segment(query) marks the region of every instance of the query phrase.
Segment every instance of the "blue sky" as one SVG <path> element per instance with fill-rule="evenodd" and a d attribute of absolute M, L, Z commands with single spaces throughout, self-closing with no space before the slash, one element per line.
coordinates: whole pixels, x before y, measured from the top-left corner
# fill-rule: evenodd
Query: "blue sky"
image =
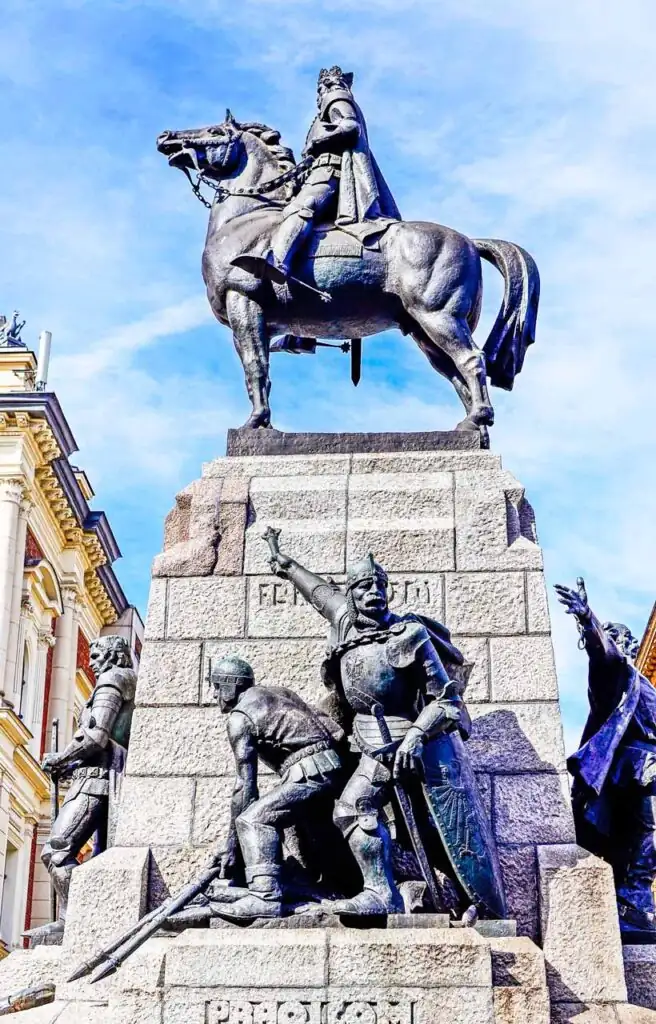
<path fill-rule="evenodd" d="M 239 365 L 227 331 L 214 322 L 206 302 L 199 269 L 206 213 L 153 146 L 159 131 L 218 122 L 229 105 L 237 118 L 270 122 L 298 154 L 314 107 L 316 69 L 338 63 L 356 73 L 356 94 L 368 118 L 372 146 L 405 217 L 438 220 L 474 237 L 505 237 L 525 246 L 539 263 L 543 289 L 537 339 L 513 394 L 493 392 L 498 417 L 492 443 L 534 503 L 549 583 L 585 576 L 593 605 L 603 617 L 624 619 L 641 634 L 656 593 L 656 476 L 653 472 L 654 345 L 653 256 L 656 246 L 656 6 L 649 0 L 497 0 L 241 0 L 92 0 L 4 0 L 0 93 L 3 145 L 0 173 L 0 310 L 19 308 L 27 319 L 27 341 L 48 327 L 54 338 L 51 377 L 81 447 L 79 456 L 114 527 L 125 558 L 116 566 L 128 595 L 144 609 L 151 557 L 160 549 L 162 523 L 176 490 L 198 476 L 201 462 L 223 453 L 226 428 L 243 422 L 248 412 Z M 366 342 L 363 380 L 356 393 L 349 383 L 347 361 L 335 353 L 300 361 L 278 356 L 273 368 L 275 424 L 284 429 L 447 429 L 460 418 L 460 407 L 445 381 L 430 372 L 411 341 L 391 334 Z M 570 747 L 585 711 L 585 667 L 572 622 L 553 608 L 555 643 Z M 499 302 L 502 280 L 490 268 L 478 341 L 482 344 Z"/>

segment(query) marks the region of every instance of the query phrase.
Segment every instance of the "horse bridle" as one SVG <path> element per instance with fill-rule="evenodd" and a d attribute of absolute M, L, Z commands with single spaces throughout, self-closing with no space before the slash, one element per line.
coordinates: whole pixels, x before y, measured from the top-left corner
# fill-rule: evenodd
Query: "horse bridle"
<path fill-rule="evenodd" d="M 298 181 L 307 173 L 313 162 L 313 157 L 306 157 L 288 171 L 255 187 L 230 190 L 214 182 L 198 169 L 195 183 L 188 167 L 184 166 L 180 168 L 185 174 L 190 184 L 193 193 L 200 202 L 208 209 L 212 208 L 213 203 L 207 200 L 201 191 L 201 185 L 205 185 L 214 191 L 216 200 L 220 202 L 229 197 L 243 196 L 257 198 L 264 197 L 270 192 L 291 181 Z"/>

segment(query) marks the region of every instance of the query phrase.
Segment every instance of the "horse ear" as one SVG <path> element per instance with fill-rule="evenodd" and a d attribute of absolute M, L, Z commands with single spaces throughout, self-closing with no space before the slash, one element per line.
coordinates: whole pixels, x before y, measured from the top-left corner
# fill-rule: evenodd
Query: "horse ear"
<path fill-rule="evenodd" d="M 352 85 L 354 78 L 354 74 L 351 72 L 346 72 L 343 76 L 345 82 L 350 89 Z"/>
<path fill-rule="evenodd" d="M 234 116 L 229 108 L 226 108 L 225 123 L 232 125 L 236 123 Z"/>

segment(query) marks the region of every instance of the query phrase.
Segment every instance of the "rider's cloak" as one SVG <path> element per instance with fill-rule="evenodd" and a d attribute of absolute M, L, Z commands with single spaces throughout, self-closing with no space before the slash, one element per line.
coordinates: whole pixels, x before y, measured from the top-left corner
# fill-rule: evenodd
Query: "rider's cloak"
<path fill-rule="evenodd" d="M 306 141 L 306 148 L 316 136 L 324 136 L 322 125 L 330 122 L 330 109 L 336 101 L 347 102 L 352 109 L 360 129 L 357 142 L 353 147 L 345 150 L 341 156 L 341 171 L 336 225 L 349 228 L 354 225 L 378 219 L 400 220 L 401 216 L 393 197 L 369 147 L 366 123 L 362 113 L 349 90 L 337 89 L 328 92 L 323 99 L 321 107 L 310 128 Z"/>

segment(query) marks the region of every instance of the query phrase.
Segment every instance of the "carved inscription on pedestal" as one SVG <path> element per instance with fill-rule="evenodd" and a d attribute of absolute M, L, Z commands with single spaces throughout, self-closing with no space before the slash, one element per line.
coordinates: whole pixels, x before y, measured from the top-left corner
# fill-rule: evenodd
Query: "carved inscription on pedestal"
<path fill-rule="evenodd" d="M 440 600 L 440 583 L 438 579 L 425 577 L 413 577 L 405 579 L 390 580 L 388 587 L 389 605 L 397 609 L 419 609 L 433 607 Z M 260 608 L 288 607 L 304 603 L 292 584 L 285 581 L 260 580 L 257 585 L 257 601 Z"/>
<path fill-rule="evenodd" d="M 260 1001 L 238 1000 L 216 1000 L 206 1002 L 206 1024 L 413 1024 L 413 1015 L 414 1000 L 394 1001 L 367 1000 L 357 1001 L 325 1001 L 321 1000 L 305 1001 L 269 999 Z"/>

